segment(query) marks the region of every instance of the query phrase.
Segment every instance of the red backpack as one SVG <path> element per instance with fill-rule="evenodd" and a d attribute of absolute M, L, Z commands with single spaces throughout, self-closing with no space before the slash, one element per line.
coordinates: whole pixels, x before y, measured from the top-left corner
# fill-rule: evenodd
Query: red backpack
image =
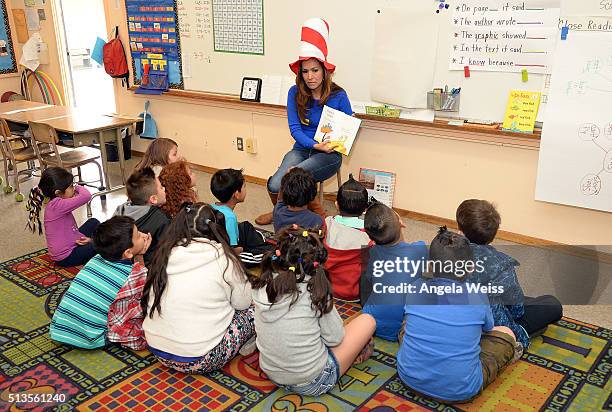
<path fill-rule="evenodd" d="M 105 71 L 113 78 L 120 78 L 127 83 L 129 78 L 129 73 L 127 61 L 122 42 L 118 37 L 118 26 L 115 27 L 115 38 L 106 43 L 103 47 L 103 59 Z"/>

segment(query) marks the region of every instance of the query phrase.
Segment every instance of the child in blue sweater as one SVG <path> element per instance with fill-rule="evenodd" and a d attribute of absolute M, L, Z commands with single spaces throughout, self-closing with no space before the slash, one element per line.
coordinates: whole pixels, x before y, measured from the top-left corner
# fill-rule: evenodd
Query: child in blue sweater
<path fill-rule="evenodd" d="M 412 283 L 420 277 L 428 255 L 427 248 L 423 241 L 408 243 L 403 240 L 402 230 L 405 226 L 396 212 L 382 203 L 377 202 L 369 207 L 365 215 L 364 228 L 369 237 L 375 242 L 375 246 L 370 249 L 367 268 L 361 280 L 360 294 L 363 307 L 363 313 L 370 313 L 375 319 L 377 325 L 375 335 L 386 340 L 396 341 L 403 322 L 404 310 L 407 294 L 407 285 Z"/>

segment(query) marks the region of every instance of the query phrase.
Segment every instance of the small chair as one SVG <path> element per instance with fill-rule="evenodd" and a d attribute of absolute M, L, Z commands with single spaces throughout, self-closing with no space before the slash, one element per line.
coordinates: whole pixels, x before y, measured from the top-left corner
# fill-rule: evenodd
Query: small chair
<path fill-rule="evenodd" d="M 28 123 L 32 138 L 32 145 L 43 170 L 50 166 L 55 166 L 70 169 L 76 168 L 78 172 L 79 183 L 86 184 L 82 180 L 81 171 L 81 167 L 87 164 L 95 164 L 98 169 L 99 179 L 95 180 L 100 182 L 99 186 L 90 186 L 100 188 L 104 186 L 102 169 L 100 165 L 97 161 L 100 157 L 100 152 L 96 149 L 88 147 L 82 147 L 74 149 L 59 150 L 57 144 L 59 140 L 56 130 L 48 124 L 29 121 Z M 49 146 L 52 150 L 45 152 L 43 151 L 45 146 Z"/>
<path fill-rule="evenodd" d="M 324 185 L 324 181 L 320 182 L 319 183 L 319 201 L 322 206 L 324 199 L 324 190 L 323 192 Z M 336 174 L 338 189 L 339 190 L 342 184 L 341 172 L 341 168 L 339 168 Z"/>
<path fill-rule="evenodd" d="M 35 166 L 36 154 L 28 139 L 21 136 L 13 136 L 5 119 L 0 119 L 0 151 L 2 154 L 2 159 L 4 166 L 5 183 L 4 192 L 8 194 L 16 190 L 15 200 L 19 202 L 24 201 L 24 196 L 20 191 L 20 183 L 21 183 L 31 178 L 33 174 L 38 168 Z M 25 162 L 27 166 L 24 170 L 19 170 L 18 165 Z M 10 176 L 13 176 L 13 185 L 10 184 Z M 45 153 L 50 151 L 46 148 Z"/>

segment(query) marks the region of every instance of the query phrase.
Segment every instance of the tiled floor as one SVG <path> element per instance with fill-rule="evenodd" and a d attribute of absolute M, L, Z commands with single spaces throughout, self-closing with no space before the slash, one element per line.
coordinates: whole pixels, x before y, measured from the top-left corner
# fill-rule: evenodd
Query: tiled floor
<path fill-rule="evenodd" d="M 519 280 L 528 295 L 531 290 L 540 293 L 548 293 L 563 297 L 568 290 L 592 288 L 586 292 L 589 296 L 597 296 L 597 300 L 590 301 L 608 304 L 564 306 L 564 315 L 612 329 L 612 300 L 609 293 L 612 287 L 610 280 L 612 276 L 602 275 L 603 269 L 595 264 L 596 269 L 588 285 L 586 287 L 584 273 L 573 272 L 569 278 L 558 279 L 555 266 L 543 261 L 549 260 L 550 256 L 543 257 L 542 251 L 536 248 L 522 249 L 512 245 L 522 258 L 510 253 L 521 261 Z M 27 215 L 24 203 L 16 203 L 13 195 L 0 194 L 0 260 L 10 259 L 45 247 L 44 237 L 33 234 L 25 230 Z M 237 206 L 236 212 L 240 220 L 254 221 L 255 217 L 271 208 L 265 187 L 249 183 L 246 202 Z M 411 241 L 420 240 L 430 241 L 436 234 L 437 226 L 422 222 L 406 219 L 405 240 Z M 111 216 L 116 207 L 127 199 L 123 190 L 108 196 L 104 204 L 97 198 L 92 204 L 94 217 L 103 220 Z M 206 202 L 214 201 L 209 189 L 210 175 L 206 173 L 196 172 L 198 180 L 197 185 L 200 200 Z M 112 172 L 111 179 L 116 185 L 119 181 L 119 164 L 112 164 L 111 168 Z M 86 211 L 84 207 L 75 212 L 78 223 L 86 221 Z M 22 185 L 22 192 L 26 195 L 37 179 L 30 180 Z M 336 213 L 332 202 L 326 201 L 325 206 L 328 213 Z M 127 171 L 131 170 L 136 162 L 134 158 L 128 162 Z M 95 175 L 95 169 L 88 169 L 84 170 L 86 176 Z M 589 265 L 578 262 L 578 268 L 582 269 Z"/>

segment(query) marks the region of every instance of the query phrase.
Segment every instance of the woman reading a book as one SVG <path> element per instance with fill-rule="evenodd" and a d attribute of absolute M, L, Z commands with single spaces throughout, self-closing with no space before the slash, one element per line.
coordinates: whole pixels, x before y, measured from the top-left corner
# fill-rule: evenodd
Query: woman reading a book
<path fill-rule="evenodd" d="M 300 57 L 288 66 L 296 75 L 296 85 L 289 90 L 287 101 L 287 113 L 290 132 L 295 141 L 293 148 L 284 157 L 277 171 L 268 179 L 267 186 L 268 192 L 273 204 L 277 201 L 282 177 L 290 168 L 297 167 L 309 171 L 317 182 L 322 182 L 336 174 L 342 163 L 342 155 L 334 150 L 334 146 L 328 142 L 320 143 L 314 140 L 324 105 L 350 115 L 354 114 L 346 92 L 332 81 L 332 75 L 336 67 L 327 61 L 327 44 L 329 29 L 328 23 L 319 18 L 311 18 L 304 22 L 301 33 Z M 325 217 L 324 211 L 317 198 L 308 205 L 310 210 Z M 272 223 L 272 212 L 257 217 L 256 223 L 262 225 Z"/>

